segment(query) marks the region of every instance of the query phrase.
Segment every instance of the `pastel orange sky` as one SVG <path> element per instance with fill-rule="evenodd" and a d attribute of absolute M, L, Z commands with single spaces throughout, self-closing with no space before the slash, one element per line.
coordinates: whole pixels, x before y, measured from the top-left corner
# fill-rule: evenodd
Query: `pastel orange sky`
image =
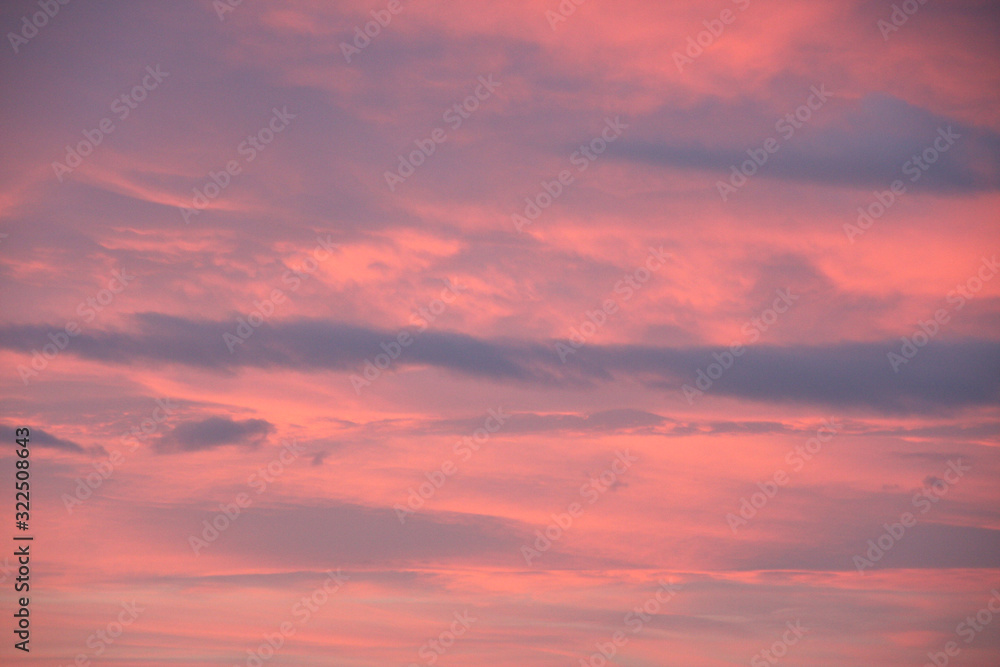
<path fill-rule="evenodd" d="M 31 652 L 14 648 L 15 557 L 2 548 L 2 665 L 190 665 L 766 667 L 921 666 L 995 667 L 1000 661 L 1000 263 L 1000 11 L 994 1 L 527 0 L 499 3 L 430 0 L 118 1 L 13 0 L 0 8 L 0 122 L 0 380 L 3 484 L 14 484 L 16 428 L 31 428 Z M 11 497 L 3 509 L 5 541 L 16 533 Z"/>

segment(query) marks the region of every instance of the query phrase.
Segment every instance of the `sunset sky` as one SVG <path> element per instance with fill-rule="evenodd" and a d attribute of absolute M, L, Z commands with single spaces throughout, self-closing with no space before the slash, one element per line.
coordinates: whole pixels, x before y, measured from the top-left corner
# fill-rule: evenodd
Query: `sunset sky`
<path fill-rule="evenodd" d="M 689 0 L 474 0 L 181 0 L 9 0 L 0 9 L 0 304 L 0 466 L 4 482 L 0 663 L 59 667 L 104 665 L 443 667 L 997 666 L 1000 657 L 1000 263 L 1000 5 L 988 0 Z M 31 429 L 31 652 L 14 649 L 14 439 L 18 427 Z"/>

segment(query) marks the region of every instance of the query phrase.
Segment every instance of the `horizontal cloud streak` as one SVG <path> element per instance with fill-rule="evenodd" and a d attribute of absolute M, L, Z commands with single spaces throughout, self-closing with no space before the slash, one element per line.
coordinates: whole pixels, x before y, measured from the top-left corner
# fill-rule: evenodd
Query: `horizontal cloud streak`
<path fill-rule="evenodd" d="M 896 342 L 801 346 L 749 346 L 705 393 L 779 403 L 807 403 L 898 411 L 933 410 L 992 404 L 1000 399 L 1000 342 L 968 340 L 929 343 L 914 361 L 894 372 L 888 362 L 887 352 L 896 350 Z M 136 316 L 136 332 L 114 331 L 80 334 L 66 351 L 88 360 L 118 363 L 176 363 L 229 374 L 241 368 L 287 368 L 305 372 L 327 370 L 352 373 L 361 371 L 364 364 L 383 352 L 382 343 L 391 343 L 399 333 L 319 320 L 303 320 L 263 325 L 231 353 L 222 339 L 236 328 L 230 323 L 148 314 Z M 672 348 L 633 345 L 585 346 L 562 365 L 552 343 L 476 339 L 470 335 L 429 331 L 415 336 L 415 340 L 394 363 L 400 368 L 425 365 L 474 377 L 572 389 L 629 377 L 664 391 L 680 391 L 684 385 L 699 388 L 698 375 L 728 348 L 704 347 Z M 28 353 L 52 328 L 21 325 L 0 328 L 0 347 Z"/>
<path fill-rule="evenodd" d="M 767 112 L 757 108 L 734 106 L 731 101 L 709 100 L 683 115 L 675 109 L 664 114 L 671 127 L 689 127 L 689 131 L 677 132 L 676 138 L 630 138 L 610 154 L 617 158 L 681 168 L 694 168 L 720 172 L 722 179 L 727 179 L 732 166 L 748 161 L 747 149 L 760 149 L 767 138 L 776 138 L 779 148 L 759 170 L 759 177 L 808 182 L 820 185 L 836 185 L 884 189 L 896 178 L 908 186 L 916 175 L 920 190 L 953 193 L 997 190 L 1000 186 L 1000 133 L 938 116 L 897 99 L 881 95 L 873 95 L 860 100 L 815 111 L 816 119 L 794 127 L 783 121 L 784 113 L 767 116 Z M 739 113 L 747 117 L 747 126 L 762 126 L 760 135 L 726 136 L 727 143 L 698 129 L 705 116 L 729 117 Z M 938 143 L 947 149 L 923 170 L 913 162 L 939 138 L 939 130 L 954 132 L 954 144 Z M 703 140 L 691 139 L 691 134 L 704 136 Z"/>
<path fill-rule="evenodd" d="M 235 420 L 225 417 L 213 416 L 200 421 L 181 423 L 157 442 L 157 448 L 162 452 L 181 451 L 188 452 L 205 450 L 227 445 L 256 446 L 271 433 L 275 430 L 273 425 L 262 419 Z"/>

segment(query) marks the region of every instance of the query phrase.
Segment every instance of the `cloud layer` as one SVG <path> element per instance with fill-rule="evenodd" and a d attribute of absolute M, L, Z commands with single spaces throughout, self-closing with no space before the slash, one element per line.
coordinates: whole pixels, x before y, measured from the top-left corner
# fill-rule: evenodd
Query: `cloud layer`
<path fill-rule="evenodd" d="M 137 665 L 253 664 L 264 637 L 293 627 L 271 661 L 299 665 L 467 664 L 494 667 L 593 663 L 619 630 L 629 639 L 611 659 L 634 666 L 718 667 L 752 663 L 796 622 L 809 629 L 782 659 L 806 667 L 922 664 L 956 638 L 956 625 L 985 606 L 998 584 L 1000 281 L 996 276 L 1000 127 L 997 108 L 1000 11 L 986 0 L 917 3 L 904 22 L 890 1 L 825 0 L 807 3 L 518 0 L 512 3 L 338 2 L 42 3 L 19 0 L 2 4 L 0 139 L 1 434 L 31 428 L 31 519 L 40 592 L 32 591 L 32 659 L 44 667 L 102 659 Z M 988 627 L 954 659 L 970 667 L 993 667 L 1000 646 Z M 97 656 L 96 637 L 133 599 L 141 615 Z M 476 619 L 442 654 L 433 648 L 458 615 Z M 6 448 L 0 467 L 14 469 L 16 452 Z M 21 659 L 5 644 L 0 664 Z M 0 584 L 14 571 L 0 556 Z"/>

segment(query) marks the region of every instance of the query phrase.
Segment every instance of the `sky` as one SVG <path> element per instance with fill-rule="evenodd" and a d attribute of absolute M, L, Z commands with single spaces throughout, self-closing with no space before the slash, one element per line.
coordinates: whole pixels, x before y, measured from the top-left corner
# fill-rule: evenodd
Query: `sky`
<path fill-rule="evenodd" d="M 0 461 L 5 486 L 15 482 L 19 428 L 30 429 L 30 521 L 18 530 L 11 490 L 4 492 L 2 663 L 46 667 L 106 665 L 657 667 L 995 666 L 1000 658 L 1000 280 L 999 6 L 986 0 L 824 0 L 766 3 L 755 0 L 520 0 L 502 3 L 419 0 L 155 1 L 13 0 L 0 7 L 0 304 Z M 30 536 L 30 591 L 16 590 L 16 536 Z M 14 614 L 29 597 L 30 643 L 18 649 Z"/>

